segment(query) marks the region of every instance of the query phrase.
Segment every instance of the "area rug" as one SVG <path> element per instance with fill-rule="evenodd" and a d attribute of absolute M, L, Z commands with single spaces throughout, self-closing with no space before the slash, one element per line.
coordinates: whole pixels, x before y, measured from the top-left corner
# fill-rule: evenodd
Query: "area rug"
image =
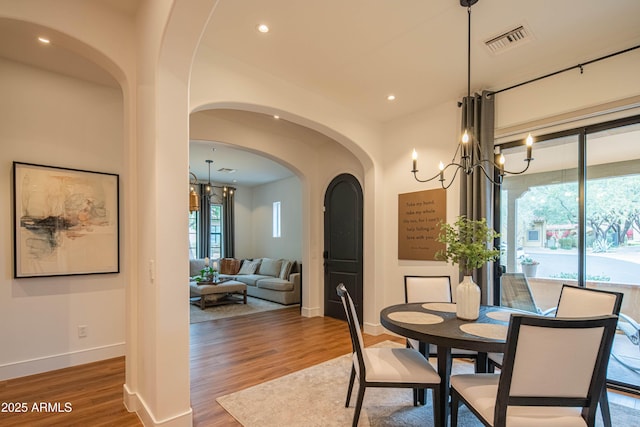
<path fill-rule="evenodd" d="M 351 425 L 354 412 L 355 393 L 350 408 L 344 407 L 351 363 L 351 355 L 345 355 L 326 362 L 244 390 L 217 398 L 217 402 L 239 422 L 245 427 L 279 427 L 283 426 L 310 427 L 346 427 Z M 433 418 L 430 392 L 428 405 L 416 407 L 412 405 L 412 391 L 408 389 L 395 389 L 371 388 L 366 390 L 359 426 L 391 427 L 410 426 L 433 426 Z M 617 404 L 611 404 L 612 421 L 614 426 L 629 426 L 636 425 L 640 416 L 640 412 Z M 462 405 L 459 412 L 459 427 L 475 427 L 483 425 Z M 473 373 L 473 363 L 454 361 L 453 373 Z M 380 345 L 390 347 L 398 344 L 387 341 Z M 598 426 L 602 426 L 601 418 L 598 413 Z"/>
<path fill-rule="evenodd" d="M 249 314 L 292 307 L 291 305 L 284 305 L 248 296 L 247 299 L 247 304 L 235 303 L 207 307 L 204 311 L 194 304 L 190 304 L 190 323 L 197 323 L 212 320 Z"/>

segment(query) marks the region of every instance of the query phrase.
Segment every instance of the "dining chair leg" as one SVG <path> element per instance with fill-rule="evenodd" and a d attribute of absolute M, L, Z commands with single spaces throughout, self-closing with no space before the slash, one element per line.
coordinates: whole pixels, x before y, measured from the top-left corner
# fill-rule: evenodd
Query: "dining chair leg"
<path fill-rule="evenodd" d="M 419 392 L 418 389 L 412 389 L 413 393 L 413 404 L 415 406 L 413 407 L 418 406 L 419 401 L 418 394 L 419 396 Z"/>
<path fill-rule="evenodd" d="M 356 374 L 354 366 L 352 365 L 351 373 L 350 378 L 347 394 L 346 400 L 345 407 L 348 407 L 350 402 L 351 397 Z"/>
<path fill-rule="evenodd" d="M 451 392 L 451 410 L 450 414 L 451 420 L 451 427 L 457 427 L 457 423 L 459 404 L 459 400 L 458 395 L 453 389 Z M 446 425 L 446 421 L 445 419 L 445 423 Z"/>
<path fill-rule="evenodd" d="M 478 353 L 475 360 L 475 372 L 478 373 L 485 373 L 489 372 L 488 368 L 489 360 L 487 353 L 479 352 Z"/>
<path fill-rule="evenodd" d="M 362 384 L 360 384 L 359 388 L 358 393 L 355 411 L 352 425 L 353 427 L 357 427 L 358 422 L 360 415 L 361 410 L 366 387 Z"/>
<path fill-rule="evenodd" d="M 599 400 L 600 408 L 602 414 L 604 427 L 612 427 L 610 411 L 607 392 L 606 385 L 603 389 Z"/>
<path fill-rule="evenodd" d="M 436 415 L 437 411 L 439 411 L 440 405 L 441 395 L 438 387 L 431 388 L 432 392 L 432 402 L 434 414 L 434 420 L 439 419 Z M 445 419 L 445 423 L 446 425 L 446 421 Z"/>

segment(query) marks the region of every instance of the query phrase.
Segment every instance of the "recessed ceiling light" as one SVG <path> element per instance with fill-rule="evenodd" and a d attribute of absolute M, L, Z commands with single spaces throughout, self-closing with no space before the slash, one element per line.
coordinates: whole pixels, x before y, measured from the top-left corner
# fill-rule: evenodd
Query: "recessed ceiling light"
<path fill-rule="evenodd" d="M 269 31 L 269 27 L 265 24 L 259 24 L 257 28 L 259 32 L 264 33 L 270 32 Z"/>
<path fill-rule="evenodd" d="M 392 94 L 391 94 L 387 96 L 387 100 L 390 101 L 394 101 L 396 98 L 396 96 Z"/>
<path fill-rule="evenodd" d="M 50 40 L 44 37 L 38 37 L 38 41 L 42 43 L 43 44 L 50 44 Z"/>
<path fill-rule="evenodd" d="M 280 119 L 280 117 L 281 116 L 277 115 L 272 116 L 275 118 L 273 119 Z"/>

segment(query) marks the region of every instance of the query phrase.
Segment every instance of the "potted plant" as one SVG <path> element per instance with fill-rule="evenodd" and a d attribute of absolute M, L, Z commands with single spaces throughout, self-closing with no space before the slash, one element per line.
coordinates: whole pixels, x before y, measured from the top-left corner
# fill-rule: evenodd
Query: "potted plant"
<path fill-rule="evenodd" d="M 213 262 L 213 266 L 209 266 L 209 258 L 205 258 L 205 267 L 200 270 L 200 276 L 195 278 L 196 282 L 211 282 L 218 283 L 218 277 L 217 262 L 215 261 Z"/>
<path fill-rule="evenodd" d="M 446 245 L 445 249 L 436 252 L 436 259 L 457 264 L 459 269 L 464 275 L 464 279 L 456 289 L 456 309 L 458 317 L 467 320 L 474 320 L 478 318 L 480 301 L 480 289 L 473 281 L 472 275 L 474 270 L 481 267 L 486 263 L 497 259 L 500 251 L 493 246 L 493 241 L 500 235 L 489 227 L 485 218 L 478 220 L 472 220 L 464 216 L 459 216 L 453 226 L 443 221 L 440 225 L 440 232 L 437 241 Z"/>
<path fill-rule="evenodd" d="M 537 267 L 539 264 L 539 262 L 530 257 L 525 255 L 520 258 L 520 262 L 522 271 L 526 277 L 535 277 L 537 272 Z"/>

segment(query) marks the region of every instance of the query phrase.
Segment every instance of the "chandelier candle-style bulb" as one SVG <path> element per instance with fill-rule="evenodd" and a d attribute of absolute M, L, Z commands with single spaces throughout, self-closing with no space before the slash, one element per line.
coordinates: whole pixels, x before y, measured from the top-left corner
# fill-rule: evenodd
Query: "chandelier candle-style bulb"
<path fill-rule="evenodd" d="M 462 137 L 462 142 L 466 144 L 467 143 L 469 142 L 469 136 L 467 131 L 466 128 Z"/>
<path fill-rule="evenodd" d="M 412 165 L 413 167 L 412 172 L 417 172 L 417 153 L 415 149 L 413 149 L 412 156 Z"/>
<path fill-rule="evenodd" d="M 465 130 L 461 138 L 462 146 L 462 157 L 466 159 L 467 158 L 469 157 L 470 149 L 468 142 L 469 143 L 470 138 L 467 130 L 465 128 Z"/>
<path fill-rule="evenodd" d="M 526 139 L 527 155 L 527 160 L 532 160 L 532 151 L 533 139 L 531 135 L 532 134 L 529 134 Z"/>
<path fill-rule="evenodd" d="M 505 158 L 503 154 L 500 154 L 499 159 L 499 167 L 500 175 L 503 176 L 504 176 L 504 170 Z"/>
<path fill-rule="evenodd" d="M 444 181 L 444 167 L 445 167 L 442 161 L 440 161 L 439 164 L 439 171 L 440 169 L 439 176 L 439 181 L 442 182 Z"/>

